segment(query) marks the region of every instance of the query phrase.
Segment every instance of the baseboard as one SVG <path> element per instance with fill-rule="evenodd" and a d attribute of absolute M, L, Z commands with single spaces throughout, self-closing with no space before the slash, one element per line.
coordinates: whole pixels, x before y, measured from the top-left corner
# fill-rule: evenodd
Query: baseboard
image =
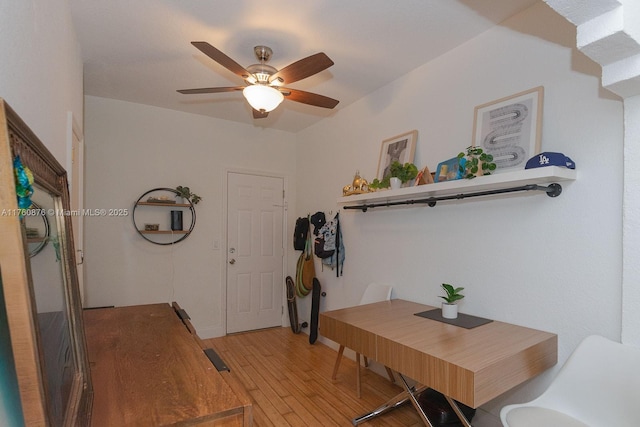
<path fill-rule="evenodd" d="M 204 328 L 196 327 L 197 334 L 201 339 L 205 339 L 221 337 L 226 335 L 226 330 L 222 327 L 214 327 Z"/>

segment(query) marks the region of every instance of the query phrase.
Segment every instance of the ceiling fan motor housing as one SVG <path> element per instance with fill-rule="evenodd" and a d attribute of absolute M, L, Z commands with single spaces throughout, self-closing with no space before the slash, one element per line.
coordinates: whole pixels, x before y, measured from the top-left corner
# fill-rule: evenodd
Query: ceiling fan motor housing
<path fill-rule="evenodd" d="M 246 81 L 252 84 L 258 83 L 265 84 L 269 84 L 269 78 L 279 70 L 271 66 L 266 64 L 270 59 L 273 53 L 272 49 L 266 46 L 260 45 L 254 47 L 254 52 L 256 57 L 260 63 L 251 65 L 246 68 L 255 78 L 255 82 L 251 75 Z"/>
<path fill-rule="evenodd" d="M 247 80 L 248 82 L 253 83 L 251 77 L 254 76 L 258 83 L 268 84 L 270 76 L 276 73 L 278 69 L 263 63 L 258 64 L 254 64 L 247 67 L 247 69 L 251 74 Z"/>

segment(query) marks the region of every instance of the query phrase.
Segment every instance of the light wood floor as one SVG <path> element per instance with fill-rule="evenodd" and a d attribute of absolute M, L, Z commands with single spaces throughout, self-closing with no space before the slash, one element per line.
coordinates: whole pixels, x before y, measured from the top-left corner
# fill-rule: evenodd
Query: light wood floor
<path fill-rule="evenodd" d="M 355 362 L 348 358 L 343 358 L 336 381 L 330 380 L 337 352 L 319 341 L 310 346 L 307 334 L 293 334 L 290 328 L 274 328 L 204 340 L 205 345 L 212 347 L 222 358 L 236 378 L 242 383 L 253 401 L 253 417 L 255 427 L 276 426 L 352 426 L 351 419 L 377 407 L 401 391 L 400 387 L 391 383 L 388 379 L 366 369 L 362 369 L 362 399 L 357 399 L 355 392 Z M 409 403 L 391 412 L 360 426 L 422 426 L 420 419 Z"/>

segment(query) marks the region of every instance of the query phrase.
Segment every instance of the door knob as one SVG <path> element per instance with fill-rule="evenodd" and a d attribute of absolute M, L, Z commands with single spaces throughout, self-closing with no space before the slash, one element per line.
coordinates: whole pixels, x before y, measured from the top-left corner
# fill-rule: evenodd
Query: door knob
<path fill-rule="evenodd" d="M 235 264 L 236 260 L 234 259 L 232 259 L 228 262 L 231 264 Z"/>

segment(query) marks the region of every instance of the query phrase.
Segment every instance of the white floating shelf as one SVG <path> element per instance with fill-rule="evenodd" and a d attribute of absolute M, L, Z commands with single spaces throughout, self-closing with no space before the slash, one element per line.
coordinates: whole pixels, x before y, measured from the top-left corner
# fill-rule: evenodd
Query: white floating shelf
<path fill-rule="evenodd" d="M 337 205 L 350 205 L 347 207 L 353 209 L 368 205 L 382 206 L 386 203 L 398 204 L 405 201 L 410 205 L 412 200 L 418 200 L 459 195 L 463 196 L 467 194 L 477 193 L 496 190 L 497 194 L 509 189 L 530 185 L 546 185 L 575 180 L 577 176 L 576 170 L 555 166 L 547 166 L 538 168 L 501 173 L 469 179 L 465 179 L 401 188 L 397 190 L 385 190 L 363 194 L 340 197 Z"/>

